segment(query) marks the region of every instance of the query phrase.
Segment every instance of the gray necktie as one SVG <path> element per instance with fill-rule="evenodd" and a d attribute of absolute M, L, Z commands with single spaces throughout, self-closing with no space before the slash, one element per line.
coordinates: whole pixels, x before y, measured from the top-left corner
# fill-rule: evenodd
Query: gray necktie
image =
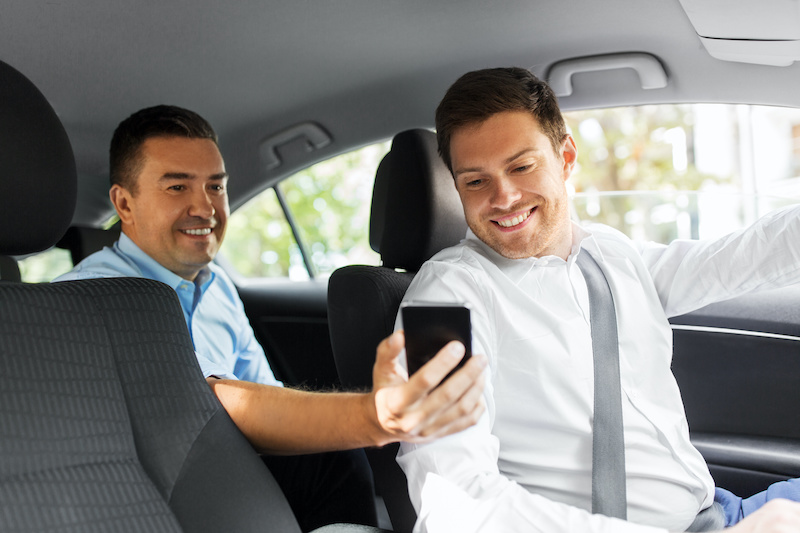
<path fill-rule="evenodd" d="M 594 390 L 593 455 L 592 488 L 592 512 L 623 519 L 627 517 L 626 483 L 621 398 L 619 348 L 617 327 L 613 297 L 607 280 L 598 263 L 583 249 L 577 256 L 576 263 L 581 270 L 587 283 L 590 306 L 590 318 L 594 365 Z"/>

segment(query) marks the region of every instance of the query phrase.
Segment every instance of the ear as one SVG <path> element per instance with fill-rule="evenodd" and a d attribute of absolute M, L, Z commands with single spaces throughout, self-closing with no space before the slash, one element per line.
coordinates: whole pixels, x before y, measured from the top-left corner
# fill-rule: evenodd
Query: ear
<path fill-rule="evenodd" d="M 563 178 L 565 182 L 570 176 L 577 162 L 577 156 L 578 154 L 576 145 L 573 137 L 569 134 L 567 134 L 563 142 L 561 150 L 561 155 L 563 162 Z"/>
<path fill-rule="evenodd" d="M 131 224 L 132 220 L 132 208 L 131 204 L 132 196 L 128 190 L 118 184 L 113 184 L 109 191 L 109 197 L 123 225 Z"/>

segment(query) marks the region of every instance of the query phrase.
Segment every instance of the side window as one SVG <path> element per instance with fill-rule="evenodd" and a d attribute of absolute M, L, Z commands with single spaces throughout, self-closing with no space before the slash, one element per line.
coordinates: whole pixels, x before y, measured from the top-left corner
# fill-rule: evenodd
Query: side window
<path fill-rule="evenodd" d="M 45 282 L 49 282 L 60 275 L 70 271 L 73 265 L 71 259 L 70 252 L 64 249 L 54 247 L 45 251 L 19 260 L 18 264 L 22 281 L 32 283 Z"/>
<path fill-rule="evenodd" d="M 269 188 L 232 213 L 228 221 L 225 238 L 220 252 L 237 273 L 246 278 L 277 277 L 290 277 L 301 278 L 307 276 L 300 251 L 274 189 Z"/>
<path fill-rule="evenodd" d="M 661 105 L 569 112 L 564 115 L 578 146 L 578 165 L 569 183 L 575 190 L 573 205 L 578 219 L 598 221 L 613 226 L 637 240 L 652 240 L 665 243 L 677 238 L 708 238 L 720 236 L 750 224 L 768 211 L 797 202 L 800 192 L 800 110 L 746 105 L 687 104 L 683 105 Z"/>
<path fill-rule="evenodd" d="M 284 180 L 275 187 L 263 192 L 235 211 L 230 217 L 221 253 L 238 274 L 247 278 L 280 277 L 301 280 L 311 277 L 326 277 L 337 268 L 349 264 L 378 264 L 380 256 L 371 250 L 368 237 L 370 206 L 375 172 L 380 161 L 389 149 L 389 141 L 359 149 L 317 164 Z"/>

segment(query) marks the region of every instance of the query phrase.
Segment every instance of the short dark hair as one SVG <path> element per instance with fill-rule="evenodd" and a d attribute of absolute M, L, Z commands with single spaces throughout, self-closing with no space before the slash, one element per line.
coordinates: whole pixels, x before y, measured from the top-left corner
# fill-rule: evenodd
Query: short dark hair
<path fill-rule="evenodd" d="M 548 137 L 556 153 L 567 132 L 566 126 L 555 95 L 549 86 L 526 69 L 514 67 L 479 70 L 467 73 L 460 77 L 448 90 L 437 108 L 435 118 L 439 153 L 449 169 L 453 171 L 450 150 L 451 137 L 457 129 L 469 125 L 480 123 L 500 112 L 521 110 L 530 112 L 537 120 L 544 134 Z"/>
<path fill-rule="evenodd" d="M 209 123 L 195 112 L 175 106 L 161 105 L 143 109 L 133 114 L 119 124 L 112 137 L 110 148 L 110 182 L 112 186 L 118 184 L 134 194 L 138 191 L 136 179 L 142 167 L 141 147 L 147 139 L 158 137 L 176 137 L 204 139 L 212 140 L 216 145 L 218 142 L 217 135 Z"/>

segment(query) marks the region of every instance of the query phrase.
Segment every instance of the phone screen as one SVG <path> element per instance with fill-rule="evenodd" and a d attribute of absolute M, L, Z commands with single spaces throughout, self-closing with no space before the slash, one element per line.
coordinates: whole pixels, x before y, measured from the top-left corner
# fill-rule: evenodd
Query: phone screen
<path fill-rule="evenodd" d="M 401 314 L 405 338 L 407 361 L 409 376 L 415 372 L 428 361 L 443 347 L 452 340 L 457 340 L 463 343 L 466 349 L 465 356 L 455 369 L 445 377 L 444 381 L 464 364 L 471 355 L 471 335 L 470 310 L 466 305 L 458 304 L 447 304 L 407 302 L 401 308 Z"/>

